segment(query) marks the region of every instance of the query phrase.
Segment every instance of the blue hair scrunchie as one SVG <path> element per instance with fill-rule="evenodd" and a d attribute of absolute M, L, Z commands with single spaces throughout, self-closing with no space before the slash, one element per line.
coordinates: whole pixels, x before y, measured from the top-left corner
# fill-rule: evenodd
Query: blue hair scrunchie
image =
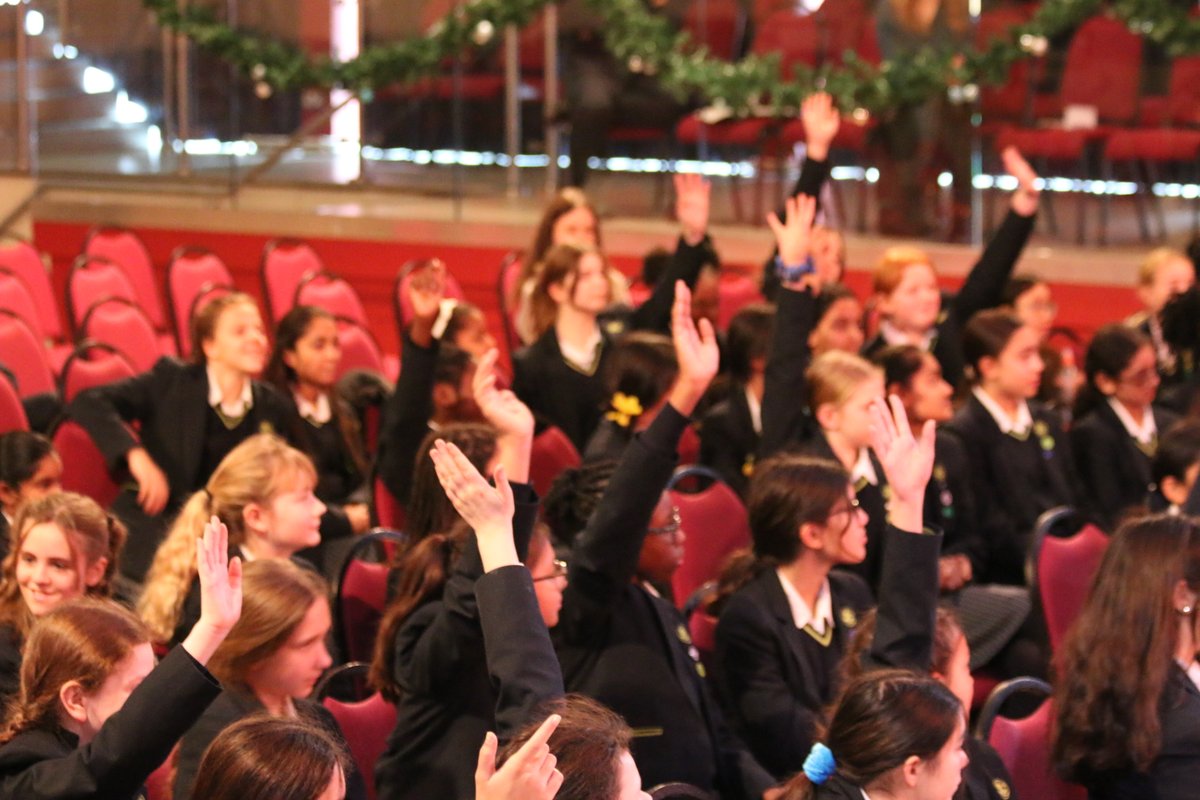
<path fill-rule="evenodd" d="M 832 752 L 826 745 L 819 743 L 814 743 L 804 762 L 802 769 L 807 778 L 815 785 L 820 785 L 824 783 L 832 776 L 836 769 L 836 762 Z"/>

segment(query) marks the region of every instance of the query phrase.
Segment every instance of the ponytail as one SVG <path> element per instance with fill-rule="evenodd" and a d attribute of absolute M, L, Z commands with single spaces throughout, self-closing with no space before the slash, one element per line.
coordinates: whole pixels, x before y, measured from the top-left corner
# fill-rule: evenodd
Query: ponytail
<path fill-rule="evenodd" d="M 212 515 L 209 493 L 205 488 L 190 495 L 176 518 L 167 536 L 159 546 L 145 581 L 144 589 L 137 603 L 137 612 L 150 631 L 154 640 L 161 643 L 170 641 L 179 622 L 181 612 L 192 583 L 198 574 L 195 559 L 196 540 L 201 536 L 205 525 Z"/>

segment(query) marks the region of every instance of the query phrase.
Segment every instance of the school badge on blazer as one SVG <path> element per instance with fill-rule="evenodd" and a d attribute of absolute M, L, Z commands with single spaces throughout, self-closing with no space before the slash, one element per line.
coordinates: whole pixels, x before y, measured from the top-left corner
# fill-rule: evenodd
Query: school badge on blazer
<path fill-rule="evenodd" d="M 840 612 L 840 619 L 843 625 L 849 628 L 853 628 L 857 626 L 858 620 L 856 613 L 852 608 L 847 607 L 843 607 Z"/>
<path fill-rule="evenodd" d="M 1008 800 L 1011 796 L 1011 789 L 1007 782 L 998 778 L 993 780 L 992 785 L 1001 800 Z"/>

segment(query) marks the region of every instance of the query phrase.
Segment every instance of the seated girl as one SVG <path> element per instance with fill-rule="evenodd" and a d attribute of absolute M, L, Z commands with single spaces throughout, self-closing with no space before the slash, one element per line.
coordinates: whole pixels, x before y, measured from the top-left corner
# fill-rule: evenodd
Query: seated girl
<path fill-rule="evenodd" d="M 805 761 L 804 769 L 786 786 L 782 800 L 861 800 L 868 797 L 901 800 L 951 800 L 956 794 L 969 759 L 964 747 L 968 735 L 965 711 L 956 696 L 939 681 L 902 670 L 883 670 L 865 674 L 851 682 L 832 711 L 828 728 Z"/>
<path fill-rule="evenodd" d="M 1174 248 L 1160 247 L 1147 254 L 1138 267 L 1136 293 L 1144 308 L 1126 320 L 1126 324 L 1133 326 L 1150 338 L 1155 351 L 1158 369 L 1168 388 L 1176 386 L 1184 375 L 1176 353 L 1164 336 L 1162 322 L 1162 311 L 1172 298 L 1190 290 L 1196 282 L 1196 270 L 1187 254 Z"/>
<path fill-rule="evenodd" d="M 273 388 L 254 379 L 266 364 L 267 340 L 257 305 L 248 295 L 235 292 L 210 301 L 193 319 L 194 363 L 184 364 L 172 358 L 161 358 L 148 373 L 81 392 L 72 402 L 67 413 L 91 435 L 115 475 L 128 471 L 136 488 L 125 489 L 113 504 L 113 510 L 131 531 L 121 573 L 137 583 L 142 581 L 170 520 L 192 493 L 202 488 L 225 456 L 245 438 L 267 430 L 289 437 L 294 427 L 294 412 Z"/>
<path fill-rule="evenodd" d="M 1180 420 L 1171 426 L 1164 434 L 1152 462 L 1151 476 L 1156 489 L 1148 500 L 1149 510 L 1154 513 L 1163 512 L 1173 514 L 1184 513 L 1184 508 L 1200 477 L 1200 420 Z"/>
<path fill-rule="evenodd" d="M 27 431 L 11 431 L 0 436 L 0 559 L 7 555 L 9 548 L 9 530 L 20 505 L 60 490 L 63 467 L 61 459 L 50 440 L 44 436 Z"/>
<path fill-rule="evenodd" d="M 720 609 L 715 658 L 721 691 L 738 729 L 762 764 L 781 780 L 801 768 L 826 706 L 839 695 L 837 668 L 861 614 L 873 605 L 871 591 L 861 578 L 834 568 L 861 563 L 868 554 L 867 515 L 859 505 L 848 472 L 835 461 L 782 454 L 762 463 L 750 485 L 749 507 L 753 552 L 731 565 L 721 582 L 727 598 Z M 871 656 L 885 666 L 927 665 L 937 587 L 937 565 L 941 536 L 922 534 L 924 495 L 934 461 L 934 427 L 926 422 L 919 439 L 914 439 L 899 401 L 893 397 L 891 410 L 879 399 L 872 401 L 872 443 L 891 488 L 886 532 L 878 543 L 885 548 L 879 587 L 881 626 Z"/>
<path fill-rule="evenodd" d="M 1151 463 L 1160 442 L 1160 436 L 1176 419 L 1175 415 L 1153 405 L 1160 383 L 1153 347 L 1149 339 L 1134 329 L 1119 323 L 1101 327 L 1089 345 L 1085 361 L 1087 384 L 1076 403 L 1075 420 L 1070 435 L 1077 470 L 1082 480 L 1087 510 L 1108 530 L 1113 530 L 1127 511 L 1143 508 L 1153 489 Z"/>
<path fill-rule="evenodd" d="M 585 462 L 619 457 L 636 431 L 644 429 L 652 422 L 678 372 L 674 350 L 669 338 L 662 334 L 634 331 L 615 341 L 602 373 L 603 392 L 608 404 L 603 417 L 582 454 Z"/>
<path fill-rule="evenodd" d="M 287 558 L 320 542 L 319 525 L 325 506 L 315 497 L 316 473 L 309 458 L 271 434 L 257 434 L 238 445 L 223 460 L 202 489 L 189 497 L 157 553 L 136 608 L 157 642 L 178 643 L 194 623 L 200 613 L 198 573 L 193 550 L 209 519 L 216 517 L 228 527 L 231 551 L 248 561 L 261 558 Z"/>
<path fill-rule="evenodd" d="M 321 726 L 327 733 L 344 744 L 344 737 L 333 715 L 318 702 L 307 699 L 321 675 L 333 663 L 325 644 L 331 625 L 327 586 L 319 576 L 286 560 L 268 557 L 251 561 L 245 565 L 243 610 L 240 618 L 210 660 L 210 670 L 222 683 L 222 691 L 183 737 L 177 758 L 174 797 L 190 797 L 202 754 L 217 734 L 238 720 L 263 710 L 279 718 L 302 718 Z M 363 800 L 367 795 L 361 775 L 352 771 L 347 775 L 348 797 Z"/>
<path fill-rule="evenodd" d="M 3 579 L 0 583 L 0 702 L 17 694 L 23 652 L 28 635 L 36 620 L 67 602 L 85 596 L 105 598 L 110 595 L 125 537 L 125 528 L 88 497 L 70 492 L 56 492 L 24 504 L 14 520 L 11 539 L 14 550 L 3 562 Z"/>
<path fill-rule="evenodd" d="M 5 730 L 0 736 L 0 796 L 6 800 L 60 800 L 66 797 L 101 797 L 113 800 L 133 800 L 144 795 L 142 785 L 221 690 L 204 666 L 241 615 L 241 561 L 229 558 L 225 527 L 213 520 L 196 546 L 202 592 L 201 619 L 181 644 L 156 665 L 147 629 L 129 611 L 105 600 L 80 599 L 51 611 L 33 627 L 26 648 L 19 698 L 11 707 Z"/>
<path fill-rule="evenodd" d="M 965 328 L 962 348 L 972 375 L 971 395 L 945 428 L 958 439 L 966 459 L 966 470 L 975 507 L 974 518 L 963 522 L 973 527 L 985 548 L 974 578 L 980 582 L 1025 585 L 1025 565 L 1035 523 L 1042 513 L 1060 505 L 1077 506 L 1082 498 L 1069 444 L 1056 416 L 1031 399 L 1036 395 L 1043 368 L 1037 331 L 1022 324 L 1008 311 L 994 310 L 979 313 Z"/>
<path fill-rule="evenodd" d="M 1187 517 L 1160 515 L 1129 521 L 1113 535 L 1080 616 L 1069 632 L 1056 662 L 1054 761 L 1063 777 L 1085 785 L 1092 800 L 1112 798 L 1178 800 L 1194 797 L 1200 776 L 1200 692 L 1197 688 L 1197 603 L 1200 598 L 1200 529 Z"/>
<path fill-rule="evenodd" d="M 1011 209 L 957 294 L 944 307 L 936 270 L 928 254 L 912 247 L 894 247 L 885 252 L 873 275 L 873 285 L 881 317 L 879 334 L 867 345 L 864 352 L 870 356 L 887 345 L 913 344 L 933 353 L 941 365 L 946 379 L 955 387 L 961 382 L 966 364 L 961 345 L 963 327 L 979 311 L 997 306 L 1002 302 L 1004 287 L 1033 229 L 1038 205 L 1037 175 L 1016 149 L 1009 147 L 1002 154 L 1006 170 L 1017 179 L 1018 187 L 1011 200 Z"/>

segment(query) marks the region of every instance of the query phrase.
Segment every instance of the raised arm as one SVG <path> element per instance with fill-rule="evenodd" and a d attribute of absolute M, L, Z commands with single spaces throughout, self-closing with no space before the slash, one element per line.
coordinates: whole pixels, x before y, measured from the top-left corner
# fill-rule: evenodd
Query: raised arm
<path fill-rule="evenodd" d="M 866 659 L 874 665 L 929 670 L 938 594 L 941 534 L 924 534 L 923 506 L 926 488 L 932 473 L 935 454 L 935 424 L 927 421 L 919 435 L 915 438 L 900 399 L 892 394 L 886 404 L 881 398 L 872 404 L 871 445 L 883 467 L 891 494 L 888 504 L 889 525 L 883 543 L 885 552 L 880 583 L 876 633 Z"/>
<path fill-rule="evenodd" d="M 694 174 L 675 174 L 674 181 L 676 196 L 676 216 L 682 229 L 672 260 L 654 288 L 651 296 L 631 315 L 630 326 L 634 329 L 667 332 L 670 326 L 675 282 L 682 281 L 690 288 L 694 286 L 702 267 L 713 258 L 707 232 L 709 218 L 711 185 L 706 179 Z"/>

